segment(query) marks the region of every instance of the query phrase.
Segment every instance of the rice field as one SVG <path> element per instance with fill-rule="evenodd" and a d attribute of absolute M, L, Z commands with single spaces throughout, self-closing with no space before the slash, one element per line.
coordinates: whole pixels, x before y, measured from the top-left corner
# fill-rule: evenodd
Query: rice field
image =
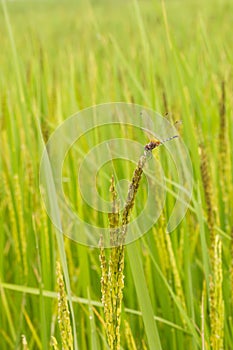
<path fill-rule="evenodd" d="M 233 4 L 230 0 L 180 1 L 176 0 L 82 1 L 62 0 L 12 1 L 1 0 L 0 11 L 0 180 L 0 349 L 30 349 L 99 350 L 103 349 L 182 350 L 233 350 L 233 185 L 233 71 L 233 43 L 232 38 Z M 151 138 L 132 125 L 95 125 L 95 111 L 105 111 L 105 106 L 116 106 L 117 101 L 130 108 L 132 121 L 140 120 L 140 110 L 155 111 L 173 126 L 176 121 L 183 121 L 177 128 L 179 138 L 147 152 L 144 148 Z M 50 171 L 45 172 L 44 182 L 48 186 L 50 211 L 49 217 L 41 186 L 40 168 L 45 145 L 58 127 L 72 116 L 79 116 L 77 127 L 84 128 L 89 112 L 94 114 L 92 127 L 64 153 L 62 172 L 54 172 L 54 183 Z M 144 208 L 148 202 L 147 175 L 157 184 L 164 179 L 166 194 L 160 215 L 153 225 L 147 225 L 154 216 Z M 57 177 L 61 177 L 64 197 L 84 224 L 80 225 L 77 238 L 69 233 L 74 222 L 57 209 L 57 199 L 52 190 Z M 118 151 L 128 157 L 104 161 L 107 152 L 99 150 L 95 158 L 84 166 L 82 176 L 78 177 L 78 170 L 83 160 L 104 141 L 114 138 L 122 139 Z M 178 192 L 188 188 L 192 198 L 184 203 L 186 207 L 182 220 L 170 234 L 166 229 Z M 186 162 L 181 159 L 184 175 L 182 184 L 170 162 L 167 150 L 173 151 L 183 142 L 191 164 L 188 172 Z M 120 243 L 105 245 L 101 234 L 93 245 L 85 241 L 85 223 L 95 225 L 97 233 L 104 227 L 112 242 L 122 234 Z M 92 188 L 96 189 L 94 201 L 100 197 L 111 204 L 111 212 L 107 214 L 91 208 L 80 190 L 81 183 L 85 185 L 86 195 L 92 197 Z M 130 238 L 129 224 L 140 214 L 145 232 L 141 230 L 132 233 L 137 239 Z M 63 148 L 59 138 L 56 147 L 47 149 L 52 163 Z M 149 197 L 150 208 L 162 201 L 159 191 L 153 198 Z M 51 213 L 55 215 L 63 230 L 63 235 L 51 219 Z M 70 140 L 73 128 L 65 135 Z M 102 168 L 97 168 L 98 161 L 102 161 Z M 164 138 L 176 135 L 168 133 Z"/>

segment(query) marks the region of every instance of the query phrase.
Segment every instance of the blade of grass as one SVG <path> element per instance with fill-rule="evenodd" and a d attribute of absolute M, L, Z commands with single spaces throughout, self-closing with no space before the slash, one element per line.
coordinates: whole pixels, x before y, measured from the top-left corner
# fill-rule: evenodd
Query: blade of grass
<path fill-rule="evenodd" d="M 95 319 L 93 311 L 91 301 L 89 288 L 87 292 L 88 298 L 89 312 L 89 316 L 91 331 L 91 349 L 94 350 L 100 350 L 99 342 L 98 340 L 96 328 Z"/>
<path fill-rule="evenodd" d="M 37 334 L 37 332 L 31 321 L 31 320 L 28 314 L 24 308 L 23 312 L 26 322 L 32 334 L 33 339 L 34 339 L 36 344 L 39 349 L 42 349 L 42 344 Z"/>
<path fill-rule="evenodd" d="M 66 257 L 64 242 L 62 233 L 62 227 L 60 215 L 59 208 L 57 201 L 57 197 L 53 180 L 53 177 L 51 169 L 48 155 L 46 149 L 44 149 L 45 153 L 44 152 L 45 160 L 45 166 L 42 170 L 45 178 L 47 189 L 47 193 L 50 205 L 50 207 L 54 217 L 56 218 L 56 222 L 60 224 L 59 230 L 55 228 L 56 237 L 62 266 L 66 285 L 69 304 L 71 315 L 73 332 L 74 346 L 74 350 L 78 350 L 78 347 L 76 333 L 76 328 L 74 312 L 72 303 L 71 288 Z M 43 139 L 41 134 L 41 141 L 43 145 Z"/>
<path fill-rule="evenodd" d="M 14 339 L 16 339 L 16 332 L 14 327 L 14 323 L 12 317 L 8 303 L 5 293 L 5 292 L 2 286 L 1 281 L 0 282 L 0 289 L 2 301 L 3 307 L 5 311 L 6 317 L 8 321 L 11 337 Z"/>
<path fill-rule="evenodd" d="M 203 265 L 204 273 L 206 281 L 207 289 L 207 295 L 209 292 L 209 273 L 210 275 L 209 260 L 208 261 L 209 254 L 205 235 L 204 220 L 202 210 L 202 203 L 200 189 L 198 183 L 197 190 L 197 201 L 193 201 L 194 203 L 195 208 L 200 228 L 200 236 L 202 253 Z"/>
<path fill-rule="evenodd" d="M 142 316 L 145 327 L 145 331 L 146 333 L 149 346 L 149 349 L 153 350 L 155 349 L 162 350 L 162 348 L 156 323 L 154 319 L 154 313 L 152 307 L 150 297 L 147 288 L 147 286 L 141 260 L 138 249 L 138 242 L 131 243 L 127 247 L 127 252 L 129 259 L 132 273 L 138 298 L 139 305 L 142 312 Z"/>
<path fill-rule="evenodd" d="M 40 290 L 37 288 L 27 287 L 14 284 L 4 283 L 0 283 L 0 286 L 4 289 L 15 291 L 17 292 L 40 296 Z M 75 296 L 72 296 L 72 301 L 75 303 L 79 303 L 85 305 L 87 305 L 91 304 L 93 306 L 103 308 L 103 306 L 101 302 L 92 300 L 88 300 L 88 299 Z M 191 334 L 189 331 L 174 323 L 170 321 L 163 318 L 157 316 L 153 316 L 154 320 L 167 325 L 168 326 L 174 328 L 187 334 Z M 57 299 L 57 293 L 52 291 L 44 290 L 42 292 L 43 296 L 48 298 Z M 142 312 L 140 311 L 125 307 L 124 310 L 125 312 L 130 314 L 135 315 L 142 317 Z"/>

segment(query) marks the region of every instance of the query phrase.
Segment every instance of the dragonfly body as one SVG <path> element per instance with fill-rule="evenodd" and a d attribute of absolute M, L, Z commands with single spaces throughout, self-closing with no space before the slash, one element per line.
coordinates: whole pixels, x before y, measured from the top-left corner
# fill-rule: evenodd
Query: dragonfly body
<path fill-rule="evenodd" d="M 145 145 L 144 149 L 146 150 L 144 151 L 151 151 L 155 148 L 165 143 L 166 142 L 171 140 L 175 138 L 178 138 L 178 135 L 175 135 L 173 136 L 161 141 L 155 141 L 157 140 L 153 141 L 153 140 L 149 142 L 149 143 Z"/>

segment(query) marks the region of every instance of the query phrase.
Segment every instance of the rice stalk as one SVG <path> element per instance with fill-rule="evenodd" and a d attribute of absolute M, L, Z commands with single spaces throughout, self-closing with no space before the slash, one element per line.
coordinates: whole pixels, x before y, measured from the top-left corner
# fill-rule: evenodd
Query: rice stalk
<path fill-rule="evenodd" d="M 215 231 L 214 227 L 216 222 L 216 217 L 217 215 L 214 206 L 212 183 L 208 165 L 208 161 L 206 152 L 204 147 L 202 144 L 201 151 L 201 172 L 204 190 L 207 209 L 207 221 L 210 233 L 210 257 L 211 273 L 209 277 L 209 292 L 210 316 L 210 342 L 212 350 L 219 350 L 223 349 L 224 329 L 224 304 L 222 292 L 223 277 L 222 274 L 222 243 Z"/>
<path fill-rule="evenodd" d="M 50 345 L 53 350 L 59 350 L 57 341 L 55 337 L 53 336 L 51 336 Z"/>
<path fill-rule="evenodd" d="M 102 302 L 104 307 L 106 330 L 108 344 L 111 350 L 120 350 L 120 334 L 121 312 L 123 295 L 124 281 L 124 244 L 127 232 L 127 227 L 134 204 L 137 191 L 139 187 L 139 183 L 143 172 L 143 167 L 146 161 L 146 156 L 144 155 L 140 157 L 137 167 L 136 167 L 130 184 L 126 201 L 123 211 L 122 216 L 119 215 L 119 204 L 117 198 L 117 194 L 115 188 L 114 179 L 112 176 L 110 190 L 112 198 L 112 211 L 109 215 L 110 237 L 110 241 L 113 246 L 110 253 L 109 261 L 107 262 L 104 248 L 103 247 L 103 237 L 100 238 L 100 252 L 101 274 L 102 274 L 101 281 Z"/>
<path fill-rule="evenodd" d="M 230 195 L 232 192 L 231 169 L 231 166 L 229 150 L 228 129 L 228 122 L 226 112 L 226 94 L 225 83 L 223 80 L 221 87 L 221 99 L 219 105 L 219 152 L 218 156 L 219 168 L 219 182 L 220 184 L 219 189 L 221 194 L 221 198 L 224 209 L 224 223 L 228 228 L 229 224 L 228 219 L 229 219 L 230 203 Z"/>
<path fill-rule="evenodd" d="M 39 218 L 37 219 L 37 224 L 40 225 L 44 233 L 41 238 L 41 244 L 43 244 L 42 255 L 43 262 L 44 266 L 46 266 L 45 272 L 51 271 L 51 262 L 50 245 L 49 236 L 48 223 L 48 219 L 44 207 L 40 212 L 40 222 L 38 222 L 39 220 Z M 48 280 L 51 281 L 51 279 Z"/>
<path fill-rule="evenodd" d="M 62 349 L 65 350 L 73 350 L 73 338 L 71 325 L 70 318 L 70 313 L 68 308 L 67 297 L 65 291 L 65 287 L 60 263 L 57 260 L 56 267 L 57 282 L 59 294 L 58 295 L 58 320 L 61 337 L 62 345 Z"/>
<path fill-rule="evenodd" d="M 143 338 L 142 343 L 142 350 L 148 350 L 148 349 L 144 340 Z"/>
<path fill-rule="evenodd" d="M 165 116 L 168 112 L 169 114 L 169 109 L 168 105 L 167 96 L 165 91 L 163 91 L 162 96 L 163 100 L 164 112 Z"/>
<path fill-rule="evenodd" d="M 128 349 L 137 350 L 137 349 L 132 333 L 129 323 L 125 320 L 124 322 L 125 330 L 125 336 L 128 348 Z"/>
<path fill-rule="evenodd" d="M 154 240 L 156 244 L 157 250 L 159 257 L 159 258 L 161 269 L 164 275 L 169 281 L 170 279 L 170 260 L 166 242 L 166 231 L 164 227 L 164 224 L 162 224 L 155 230 L 153 230 L 153 234 Z"/>
<path fill-rule="evenodd" d="M 15 202 L 16 210 L 18 218 L 19 237 L 20 243 L 21 252 L 23 267 L 23 271 L 25 282 L 27 279 L 28 274 L 27 253 L 27 240 L 25 227 L 24 222 L 23 202 L 22 195 L 20 187 L 19 178 L 18 174 L 17 173 L 14 177 L 14 182 L 15 188 L 14 186 Z"/>
<path fill-rule="evenodd" d="M 224 350 L 224 304 L 222 288 L 223 286 L 223 281 L 222 258 L 222 242 L 217 234 L 216 234 L 214 249 L 214 258 L 213 275 L 210 276 L 210 331 L 211 329 L 210 336 L 211 350 Z"/>
<path fill-rule="evenodd" d="M 205 320 L 206 310 L 205 306 L 206 294 L 206 284 L 204 280 L 203 286 L 201 302 L 201 332 L 202 350 L 203 350 L 207 349 L 207 345 L 205 339 L 206 334 L 205 333 Z"/>
<path fill-rule="evenodd" d="M 102 275 L 101 280 L 101 284 L 102 302 L 104 307 L 105 323 L 106 327 L 107 341 L 110 348 L 116 350 L 120 349 L 120 334 L 121 312 L 122 301 L 123 297 L 124 279 L 124 247 L 122 244 L 119 246 L 112 246 L 109 261 L 107 262 L 102 239 L 101 237 L 100 244 L 100 253 L 101 271 Z M 110 240 L 112 244 L 117 244 L 117 235 L 119 232 L 119 208 L 117 200 L 117 195 L 114 184 L 114 178 L 112 177 L 110 189 L 112 197 L 112 212 L 109 216 L 110 234 Z"/>
<path fill-rule="evenodd" d="M 166 240 L 168 252 L 170 260 L 171 268 L 174 280 L 174 282 L 176 294 L 182 305 L 183 309 L 187 312 L 187 311 L 184 294 L 180 276 L 177 265 L 171 242 L 171 238 L 170 235 L 166 234 Z M 185 322 L 183 319 L 183 323 L 185 324 Z"/>
<path fill-rule="evenodd" d="M 129 222 L 130 218 L 130 215 L 134 206 L 135 199 L 139 186 L 140 181 L 143 173 L 143 168 L 146 162 L 147 158 L 146 154 L 143 154 L 140 158 L 138 162 L 138 164 L 134 172 L 129 188 L 125 205 L 123 210 L 122 217 L 122 224 L 121 229 L 120 244 L 124 244 L 127 232 L 127 226 Z"/>
<path fill-rule="evenodd" d="M 134 206 L 136 196 L 140 183 L 143 172 L 143 168 L 149 155 L 150 157 L 153 150 L 165 142 L 179 136 L 174 136 L 162 142 L 158 141 L 152 141 L 144 147 L 144 154 L 140 157 L 132 178 L 129 188 L 125 204 L 121 215 L 119 215 L 119 208 L 117 198 L 117 194 L 115 189 L 114 178 L 112 177 L 110 189 L 112 197 L 112 213 L 109 214 L 110 238 L 110 242 L 114 245 L 111 249 L 109 261 L 107 264 L 105 253 L 103 246 L 103 237 L 100 238 L 100 257 L 102 277 L 101 278 L 101 283 L 102 301 L 104 306 L 104 310 L 108 343 L 111 349 L 116 350 L 120 350 L 120 334 L 121 308 L 123 296 L 124 280 L 124 245 L 127 232 L 127 228 L 132 210 Z M 175 279 L 177 283 L 177 291 L 181 297 L 182 301 L 181 285 L 178 282 L 177 273 Z"/>
<path fill-rule="evenodd" d="M 213 191 L 212 182 L 212 181 L 209 168 L 208 158 L 204 144 L 201 144 L 200 148 L 201 152 L 201 173 L 204 192 L 207 211 L 207 223 L 210 235 L 210 246 L 209 250 L 211 266 L 212 268 L 214 265 L 214 254 L 215 238 L 216 234 L 214 226 L 215 226 L 216 220 L 216 211 L 214 207 Z"/>
<path fill-rule="evenodd" d="M 29 350 L 29 349 L 26 337 L 27 336 L 23 335 L 21 336 L 22 344 L 22 349 L 25 350 Z"/>
<path fill-rule="evenodd" d="M 9 219 L 11 227 L 11 232 L 13 240 L 13 245 L 15 253 L 15 257 L 17 265 L 18 266 L 22 266 L 21 263 L 21 257 L 19 243 L 19 239 L 17 223 L 16 219 L 15 210 L 13 205 L 13 201 L 12 201 L 10 188 L 5 175 L 3 174 L 2 178 L 4 186 L 6 202 L 9 215 Z"/>

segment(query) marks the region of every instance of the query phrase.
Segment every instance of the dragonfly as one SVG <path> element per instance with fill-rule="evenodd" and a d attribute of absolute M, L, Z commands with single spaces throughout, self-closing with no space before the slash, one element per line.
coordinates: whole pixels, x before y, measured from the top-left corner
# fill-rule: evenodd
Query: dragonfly
<path fill-rule="evenodd" d="M 147 144 L 145 145 L 144 150 L 145 148 L 145 153 L 150 152 L 155 148 L 161 145 L 162 145 L 167 142 L 179 137 L 179 135 L 174 135 L 172 136 L 160 141 L 158 140 L 152 140 Z M 174 125 L 176 127 L 181 124 L 183 123 L 181 122 L 183 121 L 179 120 L 175 122 Z"/>
<path fill-rule="evenodd" d="M 166 139 L 160 141 L 156 140 L 152 140 L 147 144 L 146 144 L 144 148 L 146 153 L 151 151 L 155 148 L 167 142 L 179 137 L 179 135 L 175 135 L 173 136 L 172 136 Z"/>
<path fill-rule="evenodd" d="M 152 139 L 149 143 L 145 145 L 144 149 L 145 151 L 145 155 L 149 155 L 150 154 L 152 150 L 161 145 L 162 145 L 167 142 L 179 137 L 179 135 L 176 135 L 172 136 L 160 141 L 155 139 Z M 182 124 L 182 120 L 178 120 L 174 122 L 173 126 L 176 128 L 181 124 Z M 140 113 L 141 117 L 145 117 L 143 116 L 143 112 Z M 146 131 L 146 133 L 150 138 L 150 136 Z"/>

